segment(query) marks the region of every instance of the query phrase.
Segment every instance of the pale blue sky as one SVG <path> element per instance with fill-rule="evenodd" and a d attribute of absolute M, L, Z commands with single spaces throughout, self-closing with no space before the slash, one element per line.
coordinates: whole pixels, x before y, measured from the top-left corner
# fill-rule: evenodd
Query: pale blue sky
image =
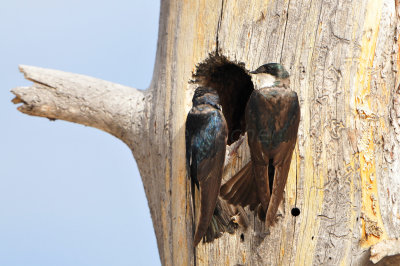
<path fill-rule="evenodd" d="M 100 130 L 62 121 L 52 122 L 44 118 L 32 117 L 19 113 L 11 102 L 13 95 L 9 92 L 13 87 L 30 84 L 18 71 L 18 64 L 32 65 L 79 73 L 143 89 L 150 84 L 155 57 L 158 26 L 159 0 L 145 1 L 116 0 L 112 1 L 75 0 L 52 1 L 48 0 L 15 0 L 2 2 L 0 9 L 0 228 L 0 265 L 5 266 L 27 265 L 31 266 L 94 265 L 160 265 L 155 237 L 143 188 L 135 162 L 128 147 L 117 139 Z"/>

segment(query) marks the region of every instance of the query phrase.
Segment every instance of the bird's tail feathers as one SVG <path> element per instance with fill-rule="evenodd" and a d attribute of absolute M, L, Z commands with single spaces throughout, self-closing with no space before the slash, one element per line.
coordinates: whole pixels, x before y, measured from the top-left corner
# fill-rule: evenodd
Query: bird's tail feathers
<path fill-rule="evenodd" d="M 250 161 L 235 175 L 230 179 L 221 187 L 220 194 L 223 199 L 227 200 L 229 204 L 239 205 L 243 207 L 250 205 L 251 209 L 254 209 L 260 202 L 258 198 L 256 190 L 256 186 L 252 169 L 252 162 Z"/>
<path fill-rule="evenodd" d="M 211 242 L 215 239 L 221 237 L 224 232 L 228 233 L 233 234 L 235 230 L 238 226 L 237 224 L 233 222 L 232 218 L 234 215 L 232 208 L 224 201 L 220 199 L 218 199 L 215 210 L 209 225 L 206 233 L 204 237 L 204 242 Z"/>

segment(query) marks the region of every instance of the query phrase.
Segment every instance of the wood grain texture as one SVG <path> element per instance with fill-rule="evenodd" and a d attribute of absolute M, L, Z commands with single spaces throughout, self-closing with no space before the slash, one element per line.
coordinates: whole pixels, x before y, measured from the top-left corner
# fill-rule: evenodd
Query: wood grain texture
<path fill-rule="evenodd" d="M 387 239 L 399 239 L 400 233 L 400 125 L 399 18 L 398 4 L 393 0 L 305 0 L 301 1 L 285 0 L 253 1 L 228 0 L 210 1 L 165 0 L 161 2 L 159 37 L 155 68 L 150 88 L 144 92 L 87 77 L 28 67 L 21 67 L 26 76 L 35 83 L 31 87 L 13 89 L 18 101 L 25 103 L 19 110 L 28 114 L 66 120 L 100 128 L 122 139 L 132 150 L 139 167 L 150 209 L 162 264 L 168 265 L 365 265 L 370 256 L 369 248 Z M 211 53 L 224 56 L 233 63 L 242 63 L 247 70 L 254 69 L 263 63 L 278 62 L 284 65 L 291 75 L 291 88 L 298 93 L 302 115 L 297 142 L 285 191 L 285 196 L 276 225 L 272 227 L 269 235 L 265 234 L 263 224 L 248 210 L 249 228 L 240 228 L 235 235 L 226 234 L 211 244 L 201 244 L 193 250 L 192 210 L 190 204 L 190 188 L 185 167 L 185 120 L 196 84 L 189 83 L 197 65 L 207 59 Z M 235 143 L 227 147 L 227 159 L 224 174 L 224 181 L 241 169 L 250 159 L 246 139 L 239 146 Z M 296 218 L 290 214 L 295 206 L 302 212 Z"/>

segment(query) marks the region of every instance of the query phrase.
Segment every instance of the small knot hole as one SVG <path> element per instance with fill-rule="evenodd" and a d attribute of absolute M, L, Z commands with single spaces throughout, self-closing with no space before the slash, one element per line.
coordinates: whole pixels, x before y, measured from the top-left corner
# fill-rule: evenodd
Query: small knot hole
<path fill-rule="evenodd" d="M 295 217 L 300 215 L 300 209 L 296 207 L 292 209 L 291 212 L 292 216 L 296 216 Z"/>

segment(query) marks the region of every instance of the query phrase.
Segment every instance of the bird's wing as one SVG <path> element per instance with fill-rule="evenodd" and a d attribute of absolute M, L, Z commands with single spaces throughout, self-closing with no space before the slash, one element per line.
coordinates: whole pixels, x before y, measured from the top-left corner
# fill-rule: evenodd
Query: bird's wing
<path fill-rule="evenodd" d="M 269 139 L 270 114 L 273 109 L 269 99 L 259 91 L 253 91 L 246 107 L 246 122 L 248 141 L 251 155 L 252 167 L 252 172 L 256 189 L 255 190 L 260 203 L 265 211 L 267 210 L 270 199 L 270 182 L 268 177 L 269 159 L 267 154 L 265 154 L 265 138 Z"/>
<path fill-rule="evenodd" d="M 270 200 L 266 216 L 266 226 L 272 225 L 275 219 L 277 210 L 282 199 L 290 167 L 291 159 L 296 142 L 298 129 L 300 118 L 300 109 L 297 94 L 294 92 L 287 92 L 281 96 L 278 103 L 276 103 L 277 107 L 273 113 L 275 124 L 275 128 L 272 153 L 273 159 L 273 165 L 275 169 Z"/>
<path fill-rule="evenodd" d="M 213 160 L 209 160 L 217 153 L 219 147 L 224 145 L 215 145 L 218 143 L 225 143 L 226 134 L 226 123 L 223 117 L 218 110 L 208 105 L 202 105 L 197 107 L 193 107 L 188 114 L 186 122 L 185 134 L 186 146 L 186 162 L 190 179 L 191 178 L 192 182 L 199 186 L 199 181 L 202 181 L 202 179 L 207 178 L 209 170 Z M 206 171 L 200 171 L 199 167 L 206 168 Z"/>

